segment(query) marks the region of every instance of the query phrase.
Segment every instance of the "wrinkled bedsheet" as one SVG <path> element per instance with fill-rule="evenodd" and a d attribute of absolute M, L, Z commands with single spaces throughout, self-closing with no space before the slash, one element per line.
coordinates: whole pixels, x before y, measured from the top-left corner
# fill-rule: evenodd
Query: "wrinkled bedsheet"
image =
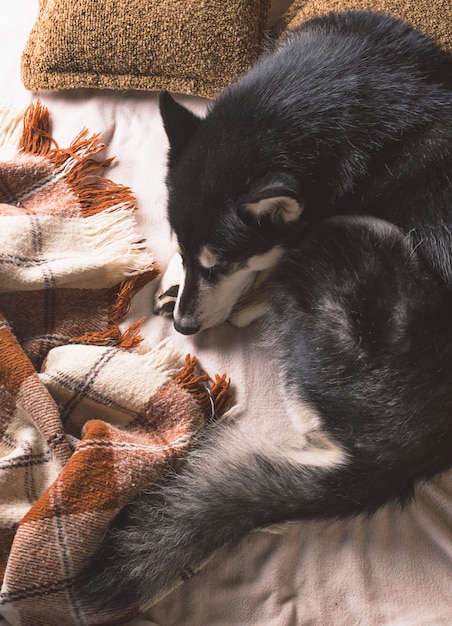
<path fill-rule="evenodd" d="M 452 622 L 452 472 L 419 487 L 417 501 L 403 511 L 394 506 L 385 507 L 373 517 L 334 523 L 292 523 L 280 534 L 254 533 L 217 560 L 213 559 L 202 571 L 153 607 L 143 619 L 132 623 L 136 626 L 378 626 L 450 626 Z M 20 55 L 37 12 L 37 0 L 19 0 L 4 5 L 0 29 L 0 101 L 24 106 L 39 96 L 50 109 L 55 139 L 64 146 L 84 127 L 101 134 L 108 147 L 107 156 L 116 156 L 116 160 L 108 175 L 116 181 L 133 188 L 140 211 L 138 217 L 139 225 L 156 259 L 164 267 L 172 253 L 169 231 L 165 219 L 166 194 L 164 180 L 167 144 L 158 112 L 156 93 L 73 91 L 34 94 L 26 92 L 20 81 L 19 70 Z M 274 392 L 276 374 L 262 362 L 260 345 L 252 328 L 240 330 L 227 326 L 207 331 L 196 337 L 184 337 L 176 334 L 169 321 L 152 315 L 152 299 L 158 283 L 154 280 L 138 294 L 129 313 L 128 322 L 147 316 L 142 329 L 147 341 L 153 346 L 169 335 L 180 352 L 196 354 L 207 371 L 227 371 L 235 385 L 240 409 L 252 414 L 257 421 L 264 412 L 272 416 L 275 425 L 283 422 L 280 405 Z M 203 113 L 207 102 L 194 98 L 181 98 L 194 111 Z M 0 619 L 1 626 L 7 626 L 7 622 Z"/>

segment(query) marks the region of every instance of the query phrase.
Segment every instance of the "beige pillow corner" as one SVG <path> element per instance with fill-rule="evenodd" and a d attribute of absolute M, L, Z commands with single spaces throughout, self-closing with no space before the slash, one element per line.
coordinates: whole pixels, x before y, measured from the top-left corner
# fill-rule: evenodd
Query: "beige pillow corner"
<path fill-rule="evenodd" d="M 422 32 L 430 35 L 444 48 L 452 52 L 452 0 L 401 0 L 294 0 L 283 18 L 288 30 L 295 28 L 307 20 L 316 17 L 332 12 L 351 10 L 370 10 L 388 13 L 403 19 Z"/>

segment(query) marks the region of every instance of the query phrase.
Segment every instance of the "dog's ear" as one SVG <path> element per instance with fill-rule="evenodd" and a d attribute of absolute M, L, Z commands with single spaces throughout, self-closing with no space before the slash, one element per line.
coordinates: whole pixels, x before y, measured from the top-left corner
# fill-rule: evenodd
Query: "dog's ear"
<path fill-rule="evenodd" d="M 297 222 L 303 211 L 303 202 L 298 191 L 296 181 L 289 180 L 287 177 L 283 177 L 280 181 L 269 181 L 259 186 L 250 193 L 244 206 L 242 217 L 249 223 L 254 222 L 258 225 L 269 220 L 274 224 L 282 226 L 291 224 Z"/>
<path fill-rule="evenodd" d="M 170 144 L 170 154 L 172 161 L 179 156 L 187 142 L 196 132 L 202 120 L 176 101 L 167 91 L 162 91 L 160 95 L 159 104 L 160 112 L 165 130 Z"/>

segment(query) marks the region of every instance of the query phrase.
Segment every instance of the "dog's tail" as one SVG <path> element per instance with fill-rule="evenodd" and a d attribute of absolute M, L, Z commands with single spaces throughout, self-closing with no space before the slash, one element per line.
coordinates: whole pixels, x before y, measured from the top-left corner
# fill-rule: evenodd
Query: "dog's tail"
<path fill-rule="evenodd" d="M 339 485 L 340 468 L 347 468 L 346 456 L 320 433 L 301 436 L 304 442 L 299 451 L 278 448 L 270 439 L 256 441 L 257 434 L 249 426 L 245 428 L 239 422 L 234 425 L 222 425 L 210 428 L 215 432 L 189 456 L 181 473 L 167 477 L 159 486 L 144 494 L 124 510 L 117 524 L 106 537 L 102 548 L 75 590 L 81 604 L 90 614 L 96 609 L 122 610 L 133 602 L 142 610 L 154 603 L 180 582 L 188 578 L 222 547 L 237 542 L 252 530 L 295 518 L 341 517 L 355 513 L 360 507 L 358 502 L 343 497 L 340 486 L 334 498 L 333 482 Z"/>

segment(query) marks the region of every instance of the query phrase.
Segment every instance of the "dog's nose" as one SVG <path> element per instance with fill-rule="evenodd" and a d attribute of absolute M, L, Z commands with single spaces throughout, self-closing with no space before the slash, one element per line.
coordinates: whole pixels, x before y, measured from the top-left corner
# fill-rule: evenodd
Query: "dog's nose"
<path fill-rule="evenodd" d="M 201 326 L 199 325 L 195 326 L 187 325 L 180 321 L 174 320 L 174 328 L 180 333 L 186 335 L 191 335 L 196 333 L 200 330 Z"/>

